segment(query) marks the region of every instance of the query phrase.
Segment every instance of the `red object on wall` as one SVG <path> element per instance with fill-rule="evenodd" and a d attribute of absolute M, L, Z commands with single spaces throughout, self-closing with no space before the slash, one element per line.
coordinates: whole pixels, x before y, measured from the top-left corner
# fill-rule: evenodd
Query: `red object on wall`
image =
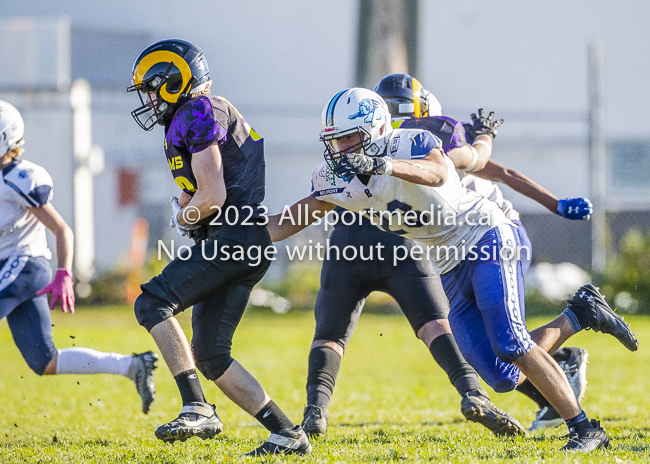
<path fill-rule="evenodd" d="M 139 187 L 140 181 L 139 174 L 136 170 L 127 168 L 120 168 L 118 171 L 118 199 L 119 205 L 123 207 L 128 206 L 140 204 L 140 194 Z"/>

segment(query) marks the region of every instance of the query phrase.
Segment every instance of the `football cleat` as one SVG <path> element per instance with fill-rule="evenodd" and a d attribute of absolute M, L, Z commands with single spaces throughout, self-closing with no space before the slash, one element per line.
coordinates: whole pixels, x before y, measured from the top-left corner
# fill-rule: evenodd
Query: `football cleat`
<path fill-rule="evenodd" d="M 529 427 L 529 432 L 532 432 L 546 428 L 553 428 L 562 425 L 564 421 L 557 411 L 551 406 L 547 406 L 542 408 L 538 411 L 534 420 L 530 428 Z"/>
<path fill-rule="evenodd" d="M 316 436 L 324 434 L 326 432 L 329 416 L 328 408 L 315 406 L 316 405 L 308 405 L 304 411 L 302 426 L 303 430 L 310 436 Z"/>
<path fill-rule="evenodd" d="M 585 349 L 574 347 L 568 347 L 564 349 L 571 353 L 567 361 L 558 361 L 560 368 L 564 371 L 573 390 L 577 401 L 580 403 L 584 397 L 587 386 L 586 373 L 589 355 Z"/>
<path fill-rule="evenodd" d="M 211 439 L 223 431 L 223 425 L 216 413 L 213 405 L 200 402 L 193 402 L 184 405 L 178 417 L 170 422 L 159 426 L 155 431 L 156 437 L 164 442 L 173 443 L 178 440 L 184 443 L 188 438 L 197 437 L 203 439 Z"/>
<path fill-rule="evenodd" d="M 128 371 L 127 376 L 134 381 L 137 391 L 141 398 L 142 402 L 142 409 L 143 413 L 147 414 L 155 397 L 155 370 L 158 366 L 158 355 L 151 351 L 138 354 L 134 354 L 131 364 Z"/>
<path fill-rule="evenodd" d="M 312 453 L 312 448 L 307 435 L 301 426 L 297 425 L 293 429 L 280 431 L 272 434 L 264 444 L 256 449 L 242 455 L 243 456 L 262 456 L 270 454 L 276 454 L 285 455 L 294 454 L 303 455 Z"/>
<path fill-rule="evenodd" d="M 596 287 L 590 284 L 588 284 L 579 288 L 571 300 L 568 301 L 570 309 L 575 312 L 581 310 L 587 314 L 589 327 L 584 328 L 612 335 L 630 351 L 636 351 L 638 348 L 638 341 L 629 328 L 629 324 L 625 323 L 624 319 L 616 314 L 609 306 Z"/>
<path fill-rule="evenodd" d="M 574 452 L 590 452 L 602 448 L 607 448 L 609 444 L 609 439 L 604 429 L 600 427 L 600 422 L 592 419 L 591 422 L 593 428 L 571 428 L 568 437 L 569 439 L 568 444 L 561 448 L 561 451 Z"/>
<path fill-rule="evenodd" d="M 517 420 L 505 412 L 496 407 L 490 400 L 487 394 L 481 390 L 472 390 L 464 395 L 461 402 L 461 412 L 467 420 L 479 423 L 491 431 L 498 436 L 506 436 L 526 434 L 526 431 Z"/>

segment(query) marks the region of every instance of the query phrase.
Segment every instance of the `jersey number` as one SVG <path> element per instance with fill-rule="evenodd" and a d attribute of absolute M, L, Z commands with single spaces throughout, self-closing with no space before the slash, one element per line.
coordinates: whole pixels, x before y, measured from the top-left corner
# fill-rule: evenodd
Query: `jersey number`
<path fill-rule="evenodd" d="M 385 231 L 401 235 L 407 234 L 407 231 L 403 229 L 390 229 L 391 222 L 408 227 L 416 228 L 421 227 L 424 225 L 421 221 L 422 212 L 420 211 L 413 210 L 412 206 L 397 199 L 395 199 L 387 204 L 387 212 L 391 213 L 390 215 L 386 214 L 387 217 L 380 218 L 379 226 Z M 394 214 L 392 213 L 399 212 L 399 214 Z M 407 215 L 405 214 L 408 212 L 412 212 Z"/>

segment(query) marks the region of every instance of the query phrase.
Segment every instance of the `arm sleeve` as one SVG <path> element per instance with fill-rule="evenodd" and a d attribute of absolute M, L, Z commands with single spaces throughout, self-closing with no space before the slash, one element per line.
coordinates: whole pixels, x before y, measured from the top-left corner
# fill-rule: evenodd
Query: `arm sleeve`
<path fill-rule="evenodd" d="M 423 131 L 411 138 L 411 159 L 419 159 L 423 158 L 434 149 L 443 147 L 440 139 L 428 131 Z"/>
<path fill-rule="evenodd" d="M 31 163 L 21 162 L 12 170 L 8 173 L 4 175 L 4 182 L 16 192 L 19 203 L 27 207 L 41 207 L 52 200 L 53 192 L 53 184 L 52 179 L 48 172 L 42 167 Z"/>

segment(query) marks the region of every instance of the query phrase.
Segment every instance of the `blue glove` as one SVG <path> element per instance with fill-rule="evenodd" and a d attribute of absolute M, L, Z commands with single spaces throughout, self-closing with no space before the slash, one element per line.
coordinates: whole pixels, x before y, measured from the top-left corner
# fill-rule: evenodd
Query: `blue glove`
<path fill-rule="evenodd" d="M 559 215 L 565 218 L 573 220 L 589 220 L 590 216 L 593 212 L 593 207 L 591 201 L 586 198 L 574 198 L 572 199 L 565 199 L 559 200 L 556 212 Z"/>

